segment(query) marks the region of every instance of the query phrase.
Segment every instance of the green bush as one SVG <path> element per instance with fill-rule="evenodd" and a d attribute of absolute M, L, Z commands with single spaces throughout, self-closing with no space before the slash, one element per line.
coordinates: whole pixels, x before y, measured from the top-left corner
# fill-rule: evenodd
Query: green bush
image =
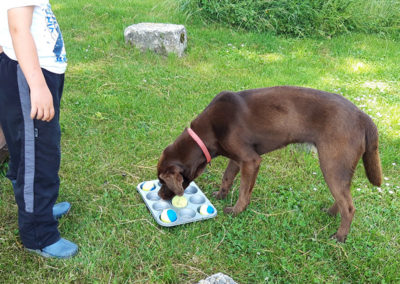
<path fill-rule="evenodd" d="M 327 37 L 353 30 L 380 32 L 398 32 L 400 25 L 400 0 L 394 0 L 322 0 L 179 0 L 180 7 L 190 15 L 196 15 L 205 20 L 225 23 L 230 26 L 259 31 L 271 31 L 277 34 L 284 34 L 301 37 L 320 35 Z"/>
<path fill-rule="evenodd" d="M 358 0 L 353 3 L 349 10 L 352 16 L 352 21 L 356 29 L 365 32 L 382 33 L 394 35 L 398 37 L 400 34 L 400 0 L 376 0 L 364 1 Z"/>

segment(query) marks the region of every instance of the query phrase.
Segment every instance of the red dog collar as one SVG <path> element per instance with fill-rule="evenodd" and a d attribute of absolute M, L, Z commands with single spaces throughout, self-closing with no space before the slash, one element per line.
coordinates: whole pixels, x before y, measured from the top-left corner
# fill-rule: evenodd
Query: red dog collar
<path fill-rule="evenodd" d="M 207 148 L 199 136 L 189 127 L 188 130 L 187 128 L 189 134 L 198 145 L 200 147 L 206 158 L 208 164 L 211 160 L 211 156 Z"/>

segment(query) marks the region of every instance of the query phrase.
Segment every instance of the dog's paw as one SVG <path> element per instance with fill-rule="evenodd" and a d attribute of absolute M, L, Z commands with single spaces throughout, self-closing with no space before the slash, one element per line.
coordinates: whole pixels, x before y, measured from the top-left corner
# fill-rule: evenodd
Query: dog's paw
<path fill-rule="evenodd" d="M 216 199 L 224 199 L 226 198 L 226 194 L 224 194 L 221 190 L 219 191 L 213 192 L 212 196 L 213 195 Z"/>
<path fill-rule="evenodd" d="M 223 211 L 225 214 L 232 214 L 234 210 L 233 211 L 233 207 L 225 207 Z"/>
<path fill-rule="evenodd" d="M 239 213 L 238 212 L 237 213 L 234 207 L 225 207 L 223 211 L 225 214 L 230 214 L 234 216 L 235 216 Z"/>
<path fill-rule="evenodd" d="M 336 241 L 338 242 L 345 243 L 345 242 L 347 238 L 347 236 L 342 236 L 337 233 L 334 234 L 330 236 L 332 237 L 329 238 L 334 239 L 338 240 Z"/>
<path fill-rule="evenodd" d="M 330 208 L 321 208 L 321 211 L 324 212 L 333 217 L 336 217 L 337 213 L 333 212 L 330 211 Z"/>

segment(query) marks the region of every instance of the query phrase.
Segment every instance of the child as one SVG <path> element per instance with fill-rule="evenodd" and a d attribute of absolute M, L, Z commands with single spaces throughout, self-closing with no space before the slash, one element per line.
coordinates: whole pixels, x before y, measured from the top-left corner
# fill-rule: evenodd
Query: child
<path fill-rule="evenodd" d="M 60 237 L 57 218 L 69 211 L 70 204 L 66 202 L 54 205 L 59 192 L 60 140 L 59 110 L 64 81 L 64 73 L 67 67 L 65 50 L 61 32 L 48 0 L 19 0 L 17 1 L 1 1 L 0 6 L 0 53 L 0 120 L 8 145 L 10 156 L 9 171 L 6 176 L 12 181 L 18 209 L 19 233 L 25 248 L 46 257 L 68 258 L 76 254 L 78 249 L 77 245 Z"/>

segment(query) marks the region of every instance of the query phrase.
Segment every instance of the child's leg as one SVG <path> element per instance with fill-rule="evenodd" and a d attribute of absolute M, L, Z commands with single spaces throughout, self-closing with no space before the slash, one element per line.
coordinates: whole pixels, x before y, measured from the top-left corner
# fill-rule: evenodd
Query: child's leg
<path fill-rule="evenodd" d="M 58 223 L 53 217 L 52 210 L 58 195 L 59 183 L 58 172 L 60 161 L 60 146 L 59 105 L 63 84 L 63 76 L 44 71 L 46 80 L 53 95 L 56 114 L 53 120 L 49 123 L 30 119 L 30 101 L 29 88 L 21 70 L 16 63 L 3 55 L 0 64 L 0 119 L 10 152 L 10 170 L 7 176 L 11 179 L 16 179 L 16 185 L 14 191 L 18 207 L 20 237 L 26 248 L 41 249 L 58 241 L 60 237 L 57 227 Z"/>

